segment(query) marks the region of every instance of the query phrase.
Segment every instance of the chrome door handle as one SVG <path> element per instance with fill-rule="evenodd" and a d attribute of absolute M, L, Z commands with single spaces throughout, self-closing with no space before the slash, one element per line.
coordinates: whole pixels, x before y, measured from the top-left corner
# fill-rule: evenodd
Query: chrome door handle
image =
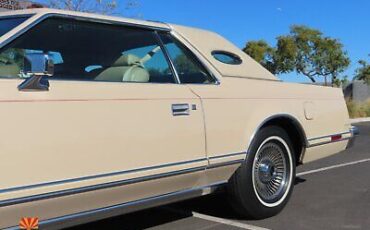
<path fill-rule="evenodd" d="M 190 108 L 189 104 L 172 104 L 172 112 L 173 116 L 186 116 L 190 115 Z"/>

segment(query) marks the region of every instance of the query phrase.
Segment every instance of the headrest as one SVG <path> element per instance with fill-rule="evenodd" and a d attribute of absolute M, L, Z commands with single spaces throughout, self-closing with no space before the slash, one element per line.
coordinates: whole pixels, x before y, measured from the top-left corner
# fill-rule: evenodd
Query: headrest
<path fill-rule="evenodd" d="M 136 64 L 140 64 L 140 58 L 134 55 L 130 54 L 126 54 L 124 55 L 123 55 L 114 62 L 113 67 L 126 66 L 131 66 Z"/>

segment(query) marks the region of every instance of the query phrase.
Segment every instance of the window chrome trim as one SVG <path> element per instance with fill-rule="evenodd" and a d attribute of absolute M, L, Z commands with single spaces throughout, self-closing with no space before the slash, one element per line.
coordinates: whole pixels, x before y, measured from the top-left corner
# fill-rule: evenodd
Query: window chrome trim
<path fill-rule="evenodd" d="M 1 16 L 0 18 L 7 18 L 26 17 L 30 17 L 23 22 L 6 33 L 5 35 L 12 32 L 14 30 L 19 28 L 21 29 L 19 32 L 15 33 L 7 39 L 0 43 L 0 52 L 2 48 L 7 45 L 14 40 L 34 26 L 34 21 L 22 28 L 22 25 L 27 23 L 29 21 L 35 20 L 32 18 L 36 17 L 36 14 L 20 14 L 18 15 L 13 15 Z"/>
<path fill-rule="evenodd" d="M 156 30 L 155 35 L 156 33 L 156 38 L 158 41 L 164 54 L 165 58 L 166 59 L 169 66 L 172 72 L 174 79 L 177 84 L 181 84 L 179 76 L 174 64 L 169 54 L 167 49 L 164 44 L 160 36 Z"/>
<path fill-rule="evenodd" d="M 40 221 L 39 226 L 42 228 L 46 228 L 54 226 L 58 226 L 58 228 L 65 228 L 100 220 L 133 212 L 158 206 L 165 205 L 171 203 L 185 200 L 213 193 L 217 191 L 217 189 L 225 185 L 228 181 L 220 181 L 206 186 L 202 186 L 178 191 L 157 196 L 142 199 L 106 207 L 95 209 L 77 213 L 72 214 L 50 219 Z M 19 226 L 8 227 L 7 229 L 19 229 Z"/>
<path fill-rule="evenodd" d="M 213 50 L 211 53 L 212 57 L 216 60 L 224 64 L 229 65 L 240 65 L 244 62 L 243 61 L 240 56 L 231 52 L 223 50 Z M 234 62 L 232 63 L 225 62 L 217 58 L 216 55 L 224 55 L 229 57 L 232 58 Z"/>
<path fill-rule="evenodd" d="M 16 33 L 2 43 L 0 45 L 0 49 L 1 49 L 5 46 L 16 39 L 23 34 L 27 32 L 38 24 L 46 19 L 53 17 L 55 17 L 65 19 L 69 19 L 87 22 L 104 24 L 113 25 L 125 26 L 138 28 L 151 30 L 156 31 L 171 31 L 171 29 L 167 28 L 158 27 L 139 24 L 118 21 L 106 19 L 93 18 L 82 16 L 69 15 L 65 14 L 57 13 L 47 13 L 41 15 L 35 14 L 24 22 L 25 23 L 29 20 L 33 20 L 32 22 L 23 28 L 17 33 Z M 28 15 L 30 14 L 26 14 L 24 15 Z M 21 15 L 16 15 L 19 16 Z"/>
<path fill-rule="evenodd" d="M 0 20 L 3 19 L 8 19 L 17 18 L 21 17 L 20 18 L 24 17 L 28 18 L 27 17 L 29 18 L 23 22 L 25 22 L 29 19 L 35 15 L 36 14 L 17 14 L 13 15 L 2 15 L 0 16 Z M 19 25 L 21 25 L 20 23 Z"/>
<path fill-rule="evenodd" d="M 43 15 L 47 17 L 57 17 L 67 19 L 73 19 L 75 20 L 96 23 L 112 25 L 125 26 L 126 26 L 144 29 L 147 29 L 155 31 L 170 31 L 170 29 L 168 28 L 152 26 L 135 23 L 126 22 L 115 20 L 105 19 L 99 18 L 95 18 L 84 16 L 80 16 L 72 15 L 57 13 L 48 13 Z"/>

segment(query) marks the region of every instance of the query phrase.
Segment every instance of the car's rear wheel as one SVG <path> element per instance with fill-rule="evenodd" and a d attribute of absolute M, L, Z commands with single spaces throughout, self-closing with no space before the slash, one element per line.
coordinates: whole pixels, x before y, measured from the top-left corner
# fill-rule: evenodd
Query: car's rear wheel
<path fill-rule="evenodd" d="M 245 161 L 232 177 L 229 182 L 228 189 L 232 204 L 238 213 L 249 218 L 260 219 L 270 217 L 279 213 L 284 207 L 288 201 L 293 190 L 295 173 L 295 161 L 293 149 L 288 134 L 282 128 L 275 126 L 262 128 L 264 129 L 257 133 L 250 147 L 250 150 Z"/>

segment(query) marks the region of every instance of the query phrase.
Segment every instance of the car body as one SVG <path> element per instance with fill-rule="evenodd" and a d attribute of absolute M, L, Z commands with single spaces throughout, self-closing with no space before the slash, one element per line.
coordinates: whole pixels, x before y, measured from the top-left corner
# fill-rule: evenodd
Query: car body
<path fill-rule="evenodd" d="M 1 113 L 0 146 L 1 161 L 0 200 L 0 228 L 16 228 L 21 217 L 39 217 L 41 227 L 56 228 L 70 226 L 207 194 L 226 184 L 252 152 L 252 144 L 263 128 L 277 126 L 289 136 L 293 163 L 297 165 L 325 157 L 343 151 L 353 135 L 342 91 L 334 88 L 282 82 L 235 46 L 215 33 L 198 29 L 169 24 L 74 12 L 45 9 L 35 9 L 0 13 L 0 23 L 10 19 L 0 32 L 0 58 L 4 59 L 0 65 L 0 109 Z M 22 58 L 25 53 L 49 52 L 54 59 L 55 75 L 48 78 L 50 90 L 23 91 L 19 89 L 26 64 Z M 289 184 L 294 176 L 292 163 Z"/>

